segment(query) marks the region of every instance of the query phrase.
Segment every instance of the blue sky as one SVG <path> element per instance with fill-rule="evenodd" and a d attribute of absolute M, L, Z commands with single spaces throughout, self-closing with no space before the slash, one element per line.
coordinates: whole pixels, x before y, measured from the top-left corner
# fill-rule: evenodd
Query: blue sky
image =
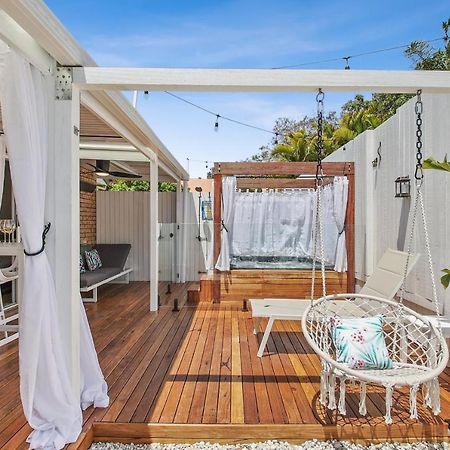
<path fill-rule="evenodd" d="M 232 1 L 134 0 L 79 0 L 75 2 L 56 0 L 47 0 L 48 5 L 99 64 L 105 66 L 247 68 L 268 68 L 326 59 L 409 43 L 413 40 L 437 38 L 442 35 L 441 22 L 449 17 L 450 0 L 410 1 L 377 0 L 372 2 L 360 1 L 236 0 Z M 193 177 L 206 175 L 205 161 L 229 161 L 245 159 L 253 154 L 270 139 L 270 135 L 221 121 L 219 133 L 214 132 L 214 118 L 162 93 L 152 92 L 146 98 L 140 95 L 138 109 L 179 161 L 186 166 L 186 157 L 190 158 L 190 172 Z M 185 98 L 223 115 L 269 129 L 277 117 L 286 116 L 298 118 L 315 112 L 314 95 L 296 94 L 177 93 Z M 355 69 L 410 69 L 412 64 L 403 57 L 401 50 L 351 60 L 351 67 Z M 352 94 L 330 94 L 326 95 L 326 110 L 337 110 Z M 343 62 L 313 65 L 307 68 L 344 68 Z"/>

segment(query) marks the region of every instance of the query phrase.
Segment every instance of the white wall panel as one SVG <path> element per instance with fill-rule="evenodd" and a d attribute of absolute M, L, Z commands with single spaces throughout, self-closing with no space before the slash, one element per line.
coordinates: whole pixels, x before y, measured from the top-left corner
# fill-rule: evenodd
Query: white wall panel
<path fill-rule="evenodd" d="M 395 179 L 400 176 L 410 176 L 413 185 L 415 166 L 415 128 L 414 98 L 400 108 L 394 116 L 374 130 L 365 132 L 328 157 L 326 161 L 355 161 L 355 261 L 357 278 L 362 280 L 373 271 L 373 266 L 388 247 L 401 250 L 405 248 L 409 234 L 408 217 L 413 204 L 414 192 L 410 199 L 395 198 Z M 436 171 L 425 171 L 424 196 L 429 226 L 436 277 L 440 278 L 440 269 L 450 266 L 450 173 Z M 450 151 L 450 96 L 446 95 L 429 94 L 423 96 L 424 109 L 423 118 L 423 152 L 425 158 L 432 156 L 441 161 Z M 414 241 L 415 251 L 421 253 L 421 258 L 408 280 L 407 287 L 410 298 L 423 305 L 430 307 L 431 287 L 421 223 Z M 446 310 L 450 314 L 450 291 L 445 291 L 438 282 L 438 293 L 442 304 L 445 299 L 447 306 Z M 377 147 L 380 142 L 382 159 L 377 168 L 373 168 L 371 162 L 376 156 Z"/>
<path fill-rule="evenodd" d="M 126 192 L 98 191 L 97 196 L 97 243 L 130 243 L 132 247 L 127 264 L 134 269 L 129 278 L 133 281 L 149 281 L 150 266 L 149 253 L 149 217 L 150 197 L 149 192 Z M 198 193 L 188 193 L 185 206 L 186 210 L 183 221 L 179 224 L 181 228 L 185 228 L 187 262 L 185 269 L 185 281 L 192 281 L 199 280 L 201 273 L 206 271 L 206 256 L 212 256 L 212 223 L 206 222 L 201 224 L 201 233 L 202 241 L 198 241 Z M 176 241 L 183 236 L 182 230 L 177 230 L 176 217 L 176 192 L 160 192 L 159 197 L 159 276 L 161 281 L 177 281 L 176 254 Z"/>

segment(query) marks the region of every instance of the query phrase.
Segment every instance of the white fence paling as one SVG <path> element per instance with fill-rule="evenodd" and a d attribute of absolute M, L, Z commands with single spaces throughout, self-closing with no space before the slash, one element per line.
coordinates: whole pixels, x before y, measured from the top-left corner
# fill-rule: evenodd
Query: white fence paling
<path fill-rule="evenodd" d="M 176 262 L 176 252 L 177 240 L 186 239 L 185 248 L 186 253 L 183 281 L 195 281 L 199 280 L 201 273 L 212 267 L 213 237 L 212 222 L 202 222 L 200 228 L 201 241 L 198 240 L 198 193 L 187 193 L 184 207 L 185 212 L 177 230 L 176 215 L 176 192 L 159 192 L 159 281 L 170 281 L 175 282 L 179 280 L 177 274 L 181 271 Z M 126 192 L 98 191 L 97 196 L 97 243 L 130 243 L 132 248 L 126 265 L 134 269 L 130 276 L 130 281 L 149 281 L 150 264 L 148 251 L 149 245 L 149 210 L 150 200 L 148 192 Z"/>
<path fill-rule="evenodd" d="M 150 268 L 149 251 L 149 219 L 150 197 L 149 192 L 124 192 L 98 191 L 97 196 L 97 243 L 130 243 L 132 247 L 127 263 L 134 270 L 130 275 L 130 281 L 149 281 Z M 160 192 L 159 197 L 159 221 L 164 229 L 162 235 L 168 237 L 167 227 L 170 223 L 174 228 L 176 201 L 176 194 L 171 192 Z M 159 266 L 164 266 L 160 280 L 166 281 L 169 264 L 167 259 L 174 253 L 170 250 L 167 254 L 161 255 L 167 246 L 165 240 L 160 240 L 160 256 L 163 256 Z"/>
<path fill-rule="evenodd" d="M 394 116 L 374 130 L 366 131 L 325 159 L 329 162 L 336 161 L 355 161 L 355 266 L 357 279 L 364 280 L 372 272 L 374 265 L 388 247 L 402 250 L 409 232 L 408 217 L 413 199 L 395 198 L 395 179 L 400 176 L 411 176 L 411 191 L 414 196 L 415 144 L 415 127 L 414 98 L 400 108 Z M 442 269 L 450 266 L 450 240 L 448 236 L 450 228 L 450 174 L 442 171 L 425 170 L 424 197 L 429 223 L 432 250 L 436 274 Z M 423 152 L 425 158 L 432 156 L 438 160 L 443 160 L 446 154 L 450 154 L 450 128 L 447 123 L 450 112 L 450 95 L 423 94 L 424 111 L 423 116 Z M 409 298 L 419 304 L 430 307 L 431 283 L 429 279 L 422 231 L 420 226 L 415 239 L 415 252 L 419 252 L 422 256 L 407 282 L 406 288 L 409 293 Z M 442 304 L 446 303 L 446 313 L 450 314 L 450 290 L 445 291 L 439 284 L 438 295 Z M 377 151 L 380 143 L 381 160 L 374 169 L 372 162 L 378 156 Z"/>

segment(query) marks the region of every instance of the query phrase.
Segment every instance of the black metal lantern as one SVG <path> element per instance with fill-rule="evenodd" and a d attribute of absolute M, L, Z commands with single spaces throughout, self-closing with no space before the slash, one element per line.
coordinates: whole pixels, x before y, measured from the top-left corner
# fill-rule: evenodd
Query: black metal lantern
<path fill-rule="evenodd" d="M 404 176 L 406 177 L 398 177 L 395 181 L 395 197 L 398 198 L 406 198 L 410 197 L 410 180 L 409 176 Z"/>

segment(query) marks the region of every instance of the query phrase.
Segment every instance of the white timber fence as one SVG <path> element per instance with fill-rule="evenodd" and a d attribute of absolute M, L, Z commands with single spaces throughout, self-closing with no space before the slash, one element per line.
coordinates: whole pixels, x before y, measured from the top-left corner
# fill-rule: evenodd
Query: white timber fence
<path fill-rule="evenodd" d="M 197 281 L 206 269 L 206 258 L 208 254 L 204 242 L 198 240 L 198 214 L 196 206 L 196 194 L 187 193 L 183 206 L 184 213 L 177 224 L 177 194 L 173 192 L 160 192 L 158 197 L 159 215 L 159 280 L 175 282 L 182 281 Z M 97 243 L 131 243 L 131 250 L 127 263 L 128 267 L 132 267 L 133 271 L 130 275 L 130 281 L 149 281 L 150 268 L 149 247 L 150 192 L 133 192 L 97 191 Z M 185 256 L 179 256 L 182 268 L 177 260 L 177 246 L 185 252 Z M 202 232 L 202 238 L 206 233 Z"/>
<path fill-rule="evenodd" d="M 355 165 L 355 259 L 356 277 L 362 283 L 372 273 L 374 266 L 387 248 L 406 250 L 410 231 L 410 223 L 408 219 L 414 200 L 415 145 L 416 139 L 414 97 L 397 110 L 396 114 L 377 128 L 366 131 L 326 158 L 328 162 L 353 161 Z M 445 291 L 439 282 L 441 268 L 450 268 L 450 173 L 426 169 L 423 187 L 425 205 L 431 241 L 431 247 L 438 287 L 438 297 L 446 315 L 450 317 L 450 289 Z M 432 157 L 442 161 L 447 153 L 450 157 L 450 96 L 441 94 L 422 95 L 423 105 L 423 148 L 424 158 Z M 430 301 L 432 294 L 422 225 L 420 216 L 412 250 L 421 254 L 419 261 L 408 279 L 406 286 L 408 299 L 423 306 L 432 308 Z M 409 176 L 411 180 L 411 198 L 395 198 L 395 178 Z M 377 158 L 377 164 L 372 162 Z"/>

